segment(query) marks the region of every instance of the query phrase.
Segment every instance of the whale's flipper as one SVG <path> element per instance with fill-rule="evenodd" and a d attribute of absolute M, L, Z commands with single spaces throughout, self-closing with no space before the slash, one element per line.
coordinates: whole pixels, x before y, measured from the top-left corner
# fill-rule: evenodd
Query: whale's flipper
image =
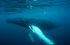
<path fill-rule="evenodd" d="M 34 34 L 35 34 L 43 41 L 47 44 L 50 45 L 54 45 L 54 42 L 52 41 L 47 37 L 46 37 L 39 27 L 38 27 L 34 25 L 30 25 L 29 27 Z"/>

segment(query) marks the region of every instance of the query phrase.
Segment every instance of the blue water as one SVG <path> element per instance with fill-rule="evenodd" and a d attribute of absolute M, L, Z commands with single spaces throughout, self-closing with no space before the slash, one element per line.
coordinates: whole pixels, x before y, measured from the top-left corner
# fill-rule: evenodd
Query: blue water
<path fill-rule="evenodd" d="M 47 31 L 45 29 L 45 33 L 43 33 L 55 43 L 55 45 L 70 45 L 69 41 L 70 43 L 70 1 L 68 0 L 62 0 L 63 1 L 65 2 L 61 2 L 61 0 L 56 0 L 55 1 L 59 3 L 54 3 L 55 5 L 48 7 L 42 8 L 38 7 L 40 8 L 25 9 L 26 10 L 22 9 L 19 9 L 22 11 L 20 12 L 21 11 L 17 12 L 10 12 L 12 13 L 8 12 L 10 13 L 6 12 L 3 12 L 3 10 L 1 7 L 0 14 L 0 45 L 43 45 L 43 43 L 41 44 L 42 43 L 38 40 L 34 42 L 31 42 L 30 38 L 29 38 L 28 34 L 24 28 L 24 27 L 19 26 L 14 24 L 9 24 L 5 21 L 9 18 L 31 18 L 43 20 L 48 20 L 54 23 L 59 24 L 60 24 L 60 27 L 58 28 Z M 44 10 L 46 13 L 47 14 L 44 14 Z M 46 0 L 42 1 L 44 2 Z M 45 43 L 44 45 L 46 45 Z"/>

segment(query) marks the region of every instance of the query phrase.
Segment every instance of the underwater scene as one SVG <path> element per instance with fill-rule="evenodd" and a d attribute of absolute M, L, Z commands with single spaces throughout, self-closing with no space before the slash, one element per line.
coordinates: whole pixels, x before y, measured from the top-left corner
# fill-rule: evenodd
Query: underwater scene
<path fill-rule="evenodd" d="M 0 45 L 70 45 L 70 0 L 0 0 Z"/>

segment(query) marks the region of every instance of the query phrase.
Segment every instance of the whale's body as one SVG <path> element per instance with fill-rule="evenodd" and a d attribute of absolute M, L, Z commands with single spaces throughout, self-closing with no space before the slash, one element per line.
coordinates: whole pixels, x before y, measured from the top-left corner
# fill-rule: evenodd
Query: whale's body
<path fill-rule="evenodd" d="M 38 36 L 38 38 L 39 38 L 45 42 L 46 43 L 50 45 L 51 45 L 55 44 L 48 38 L 43 34 L 42 30 L 45 30 L 43 29 L 48 30 L 53 29 L 57 27 L 56 25 L 47 21 L 43 21 L 32 19 L 28 19 L 24 20 L 24 19 L 17 18 L 15 19 L 8 19 L 7 21 L 8 23 L 12 23 L 26 28 L 30 29 L 30 31 Z M 34 40 L 31 35 L 29 35 L 32 41 L 34 41 Z"/>
<path fill-rule="evenodd" d="M 45 29 L 49 30 L 59 27 L 58 25 L 49 21 L 45 20 L 32 19 L 25 19 L 19 18 L 16 18 L 12 19 L 7 19 L 7 22 L 13 24 L 15 24 L 21 26 L 25 28 L 28 28 L 29 25 L 32 24 L 37 26 L 43 30 L 47 30 Z"/>

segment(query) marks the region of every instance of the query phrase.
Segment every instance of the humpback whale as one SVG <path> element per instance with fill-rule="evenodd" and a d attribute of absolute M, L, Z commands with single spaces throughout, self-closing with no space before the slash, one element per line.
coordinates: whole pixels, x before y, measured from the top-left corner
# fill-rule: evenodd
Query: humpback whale
<path fill-rule="evenodd" d="M 52 41 L 47 37 L 46 37 L 42 31 L 43 30 L 49 30 L 53 29 L 57 27 L 56 24 L 54 24 L 48 21 L 46 21 L 35 19 L 24 19 L 20 18 L 16 18 L 14 19 L 7 19 L 7 22 L 13 24 L 15 24 L 21 26 L 25 28 L 29 28 L 32 33 L 30 35 L 29 33 L 29 37 L 30 37 L 32 41 L 34 41 L 34 37 L 33 39 L 32 34 L 33 33 L 36 35 L 47 44 L 50 45 L 54 45 L 54 42 Z"/>

